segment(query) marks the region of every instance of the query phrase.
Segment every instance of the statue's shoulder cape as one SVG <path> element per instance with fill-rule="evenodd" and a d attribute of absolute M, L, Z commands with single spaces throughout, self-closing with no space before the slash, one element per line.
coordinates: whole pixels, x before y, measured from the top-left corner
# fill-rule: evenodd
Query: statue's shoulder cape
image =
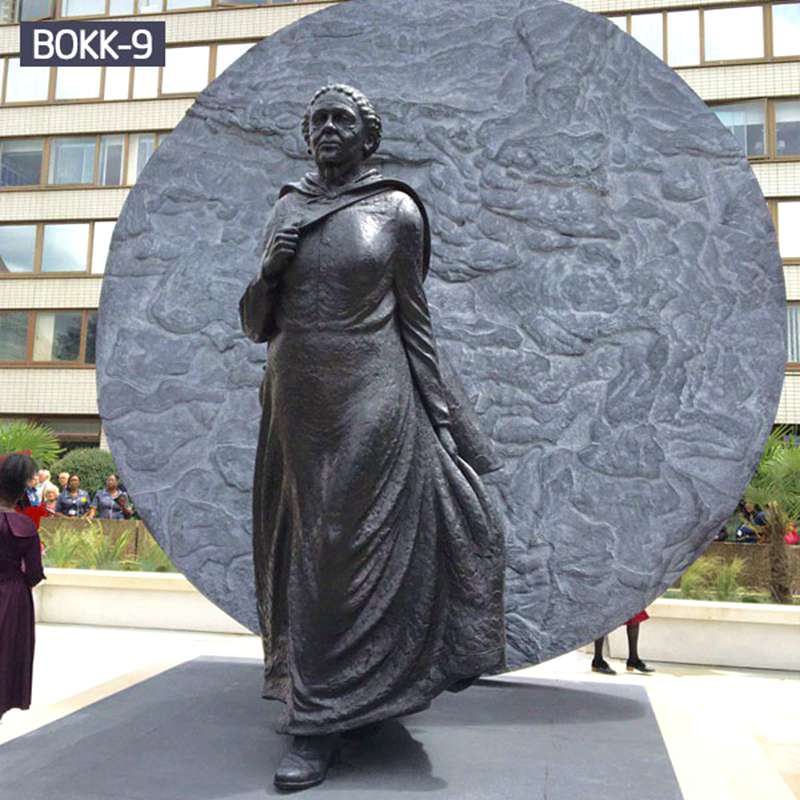
<path fill-rule="evenodd" d="M 294 204 L 291 213 L 300 215 L 294 222 L 301 231 L 306 230 L 344 209 L 367 199 L 389 191 L 400 191 L 410 197 L 418 207 L 423 221 L 423 280 L 427 277 L 431 256 L 431 228 L 426 208 L 416 191 L 403 181 L 384 177 L 374 170 L 370 170 L 338 191 L 335 197 L 329 196 L 313 174 L 308 174 L 299 182 L 285 185 L 280 191 L 279 197 L 283 198 L 295 193 L 306 201 Z M 451 431 L 461 456 L 479 475 L 500 469 L 502 465 L 491 440 L 481 429 L 476 415 L 458 374 L 443 351 L 439 350 L 438 357 L 444 392 L 450 411 Z M 316 204 L 323 197 L 326 202 Z"/>

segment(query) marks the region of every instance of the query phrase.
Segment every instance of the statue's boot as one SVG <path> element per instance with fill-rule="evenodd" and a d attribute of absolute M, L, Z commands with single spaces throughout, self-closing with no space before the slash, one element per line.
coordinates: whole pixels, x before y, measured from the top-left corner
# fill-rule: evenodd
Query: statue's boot
<path fill-rule="evenodd" d="M 290 750 L 280 763 L 274 777 L 274 783 L 277 788 L 286 791 L 296 791 L 306 789 L 322 783 L 325 779 L 329 768 L 335 760 L 338 750 L 339 741 L 337 735 L 314 735 L 312 736 L 295 736 Z"/>

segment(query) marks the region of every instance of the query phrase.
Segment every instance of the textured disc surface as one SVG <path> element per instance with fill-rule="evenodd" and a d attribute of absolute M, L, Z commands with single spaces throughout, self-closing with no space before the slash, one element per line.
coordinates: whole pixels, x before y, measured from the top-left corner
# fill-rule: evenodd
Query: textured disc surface
<path fill-rule="evenodd" d="M 739 499 L 760 454 L 777 406 L 785 361 L 785 294 L 773 226 L 757 182 L 732 137 L 673 71 L 606 20 L 558 2 L 531 0 L 353 0 L 302 19 L 254 47 L 210 85 L 148 164 L 126 203 L 114 234 L 102 295 L 98 357 L 100 407 L 113 455 L 146 523 L 179 567 L 202 592 L 246 625 L 257 630 L 251 560 L 251 489 L 265 348 L 245 341 L 238 324 L 238 297 L 257 271 L 265 221 L 281 185 L 310 169 L 300 129 L 302 112 L 315 89 L 328 82 L 347 82 L 364 90 L 383 115 L 385 138 L 374 165 L 416 187 L 430 210 L 434 237 L 432 269 L 427 284 L 438 340 L 459 372 L 506 466 L 486 479 L 508 527 L 507 626 L 510 664 L 532 663 L 570 650 L 617 626 L 666 589 L 705 546 Z"/>

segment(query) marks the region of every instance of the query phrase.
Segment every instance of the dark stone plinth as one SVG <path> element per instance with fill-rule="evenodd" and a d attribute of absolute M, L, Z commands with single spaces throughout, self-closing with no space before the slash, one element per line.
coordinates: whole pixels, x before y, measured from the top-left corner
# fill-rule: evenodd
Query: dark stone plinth
<path fill-rule="evenodd" d="M 458 695 L 444 695 L 427 712 L 389 723 L 369 744 L 348 745 L 326 784 L 302 794 L 303 800 L 329 796 L 358 800 L 407 797 L 414 792 L 461 800 L 573 800 L 608 797 L 617 800 L 678 800 L 682 797 L 645 691 L 637 687 L 522 680 L 486 682 Z M 249 660 L 203 659 L 189 662 L 0 747 L 0 796 L 23 800 L 249 800 L 279 793 L 270 785 L 273 772 L 288 743 L 271 730 L 279 705 L 255 700 L 260 689 L 261 665 Z"/>

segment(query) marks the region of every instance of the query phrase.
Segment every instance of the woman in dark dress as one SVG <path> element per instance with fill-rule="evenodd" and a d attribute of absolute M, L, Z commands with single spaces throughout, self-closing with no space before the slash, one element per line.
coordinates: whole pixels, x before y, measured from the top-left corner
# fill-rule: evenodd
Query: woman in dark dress
<path fill-rule="evenodd" d="M 430 234 L 425 210 L 412 188 L 362 166 L 380 141 L 380 119 L 368 100 L 353 88 L 336 85 L 319 91 L 309 106 L 303 129 L 319 171 L 283 188 L 267 232 L 262 273 L 250 285 L 241 301 L 242 328 L 253 341 L 269 343 L 267 372 L 262 390 L 263 413 L 254 486 L 254 561 L 265 654 L 265 695 L 287 704 L 280 731 L 294 735 L 293 747 L 276 772 L 275 784 L 284 789 L 303 789 L 323 780 L 336 749 L 338 733 L 369 730 L 382 720 L 422 710 L 443 690 L 464 688 L 480 675 L 504 670 L 503 579 L 503 535 L 474 464 L 466 462 L 471 442 L 460 438 L 459 410 L 448 400 L 453 390 L 442 380 L 423 283 L 430 253 Z"/>
<path fill-rule="evenodd" d="M 11 708 L 26 709 L 30 707 L 34 648 L 34 610 L 31 589 L 44 578 L 41 560 L 41 546 L 34 521 L 14 510 L 15 505 L 24 493 L 27 480 L 35 473 L 35 464 L 28 455 L 10 455 L 0 462 L 0 717 Z"/>

